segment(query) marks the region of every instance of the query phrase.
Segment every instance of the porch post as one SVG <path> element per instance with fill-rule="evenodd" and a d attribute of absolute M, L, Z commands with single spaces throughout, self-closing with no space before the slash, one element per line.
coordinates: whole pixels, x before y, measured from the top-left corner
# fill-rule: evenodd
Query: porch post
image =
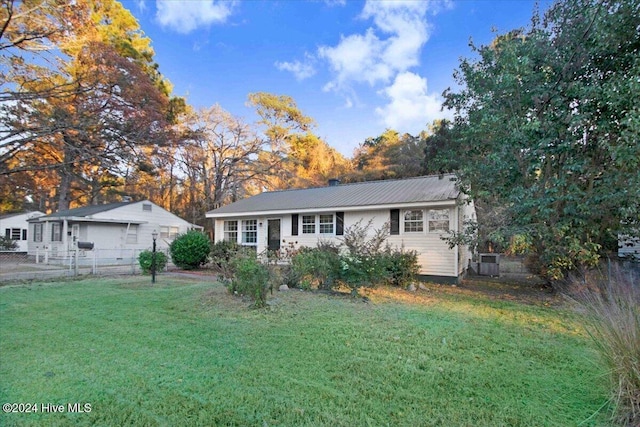
<path fill-rule="evenodd" d="M 67 256 L 71 257 L 70 248 L 68 244 L 68 223 L 67 219 L 64 219 L 63 222 L 61 241 L 62 247 L 64 248 L 65 252 L 65 256 Z"/>

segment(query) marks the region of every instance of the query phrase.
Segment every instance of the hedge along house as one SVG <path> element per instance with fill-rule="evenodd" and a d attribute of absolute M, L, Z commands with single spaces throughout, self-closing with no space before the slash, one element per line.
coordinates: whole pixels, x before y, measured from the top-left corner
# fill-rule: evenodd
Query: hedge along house
<path fill-rule="evenodd" d="M 157 232 L 157 250 L 165 250 L 179 234 L 183 234 L 192 229 L 203 229 L 186 221 L 150 201 L 146 200 L 135 202 L 122 202 L 87 206 L 53 213 L 29 220 L 30 236 L 28 243 L 28 251 L 30 256 L 46 254 L 47 259 L 54 263 L 66 260 L 75 255 L 75 250 L 79 249 L 83 256 L 87 254 L 82 249 L 87 247 L 77 242 L 93 243 L 94 250 L 99 250 L 104 256 L 115 260 L 130 257 L 134 252 L 152 248 L 153 232 Z"/>
<path fill-rule="evenodd" d="M 205 216 L 214 220 L 215 240 L 235 241 L 244 246 L 255 247 L 258 254 L 266 250 L 277 250 L 284 246 L 303 247 L 315 247 L 319 241 L 330 241 L 339 242 L 344 230 L 360 221 L 364 226 L 371 220 L 373 229 L 379 229 L 389 222 L 390 232 L 387 242 L 394 246 L 417 251 L 421 267 L 420 274 L 426 279 L 455 282 L 465 274 L 471 255 L 468 247 L 456 247 L 449 249 L 447 242 L 440 239 L 451 232 L 462 231 L 464 219 L 475 220 L 475 210 L 472 203 L 465 203 L 465 197 L 457 187 L 455 175 L 437 175 L 398 180 L 376 181 L 340 185 L 335 179 L 326 187 L 268 192 L 257 195 L 208 212 Z"/>

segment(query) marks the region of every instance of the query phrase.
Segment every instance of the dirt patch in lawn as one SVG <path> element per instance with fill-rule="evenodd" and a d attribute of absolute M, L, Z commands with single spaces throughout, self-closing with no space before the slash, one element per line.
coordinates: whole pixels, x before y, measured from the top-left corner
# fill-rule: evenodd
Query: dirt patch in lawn
<path fill-rule="evenodd" d="M 473 295 L 495 300 L 501 300 L 536 305 L 542 305 L 546 306 L 562 304 L 564 300 L 560 294 L 556 292 L 549 286 L 543 283 L 534 282 L 530 283 L 516 281 L 512 282 L 507 280 L 492 280 L 476 278 L 466 279 L 458 286 L 445 285 L 426 285 L 435 287 L 446 292 Z"/>
<path fill-rule="evenodd" d="M 472 276 L 457 285 L 430 283 L 421 283 L 418 289 L 414 292 L 405 291 L 395 288 L 400 293 L 407 293 L 408 299 L 423 298 L 431 301 L 439 293 L 454 295 L 464 295 L 496 300 L 508 301 L 533 305 L 554 306 L 563 304 L 565 300 L 558 292 L 554 292 L 551 287 L 538 280 L 510 280 L 506 278 L 491 278 L 476 276 Z M 188 271 L 175 270 L 171 273 L 178 276 L 202 279 L 208 277 L 212 280 L 217 280 L 219 274 L 210 270 Z M 245 304 L 247 302 L 228 294 L 225 288 L 213 290 L 217 298 L 223 297 L 236 303 Z M 349 293 L 332 292 L 315 290 L 311 293 L 324 295 L 330 297 L 350 297 Z M 367 301 L 369 296 L 367 291 L 363 289 L 361 293 L 361 298 L 354 299 Z M 272 294 L 276 295 L 280 292 L 274 289 Z M 292 290 L 292 292 L 299 292 L 299 290 Z M 270 293 L 269 297 L 274 298 Z"/>

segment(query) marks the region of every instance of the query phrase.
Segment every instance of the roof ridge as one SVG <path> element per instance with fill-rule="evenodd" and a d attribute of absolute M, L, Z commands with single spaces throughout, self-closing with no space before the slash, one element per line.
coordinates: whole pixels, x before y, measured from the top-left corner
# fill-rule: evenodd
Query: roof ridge
<path fill-rule="evenodd" d="M 343 187 L 357 185 L 371 184 L 387 182 L 393 182 L 414 180 L 421 179 L 438 177 L 442 176 L 443 178 L 447 176 L 457 176 L 453 173 L 446 173 L 444 174 L 434 174 L 417 176 L 413 177 L 399 178 L 383 179 L 379 179 L 368 181 L 363 181 L 344 183 L 340 183 L 339 185 L 335 186 L 326 185 L 302 188 L 293 188 L 265 191 L 257 194 L 272 193 L 277 193 L 299 191 L 318 189 L 330 188 L 337 187 Z"/>

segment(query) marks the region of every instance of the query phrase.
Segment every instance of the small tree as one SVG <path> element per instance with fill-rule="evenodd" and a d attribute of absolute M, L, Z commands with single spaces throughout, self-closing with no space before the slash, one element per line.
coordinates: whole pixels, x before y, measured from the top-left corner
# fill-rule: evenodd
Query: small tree
<path fill-rule="evenodd" d="M 202 266 L 208 261 L 211 248 L 211 244 L 209 238 L 204 234 L 196 230 L 192 230 L 184 234 L 180 235 L 170 244 L 170 252 L 173 263 L 179 267 L 187 270 L 196 269 Z"/>

